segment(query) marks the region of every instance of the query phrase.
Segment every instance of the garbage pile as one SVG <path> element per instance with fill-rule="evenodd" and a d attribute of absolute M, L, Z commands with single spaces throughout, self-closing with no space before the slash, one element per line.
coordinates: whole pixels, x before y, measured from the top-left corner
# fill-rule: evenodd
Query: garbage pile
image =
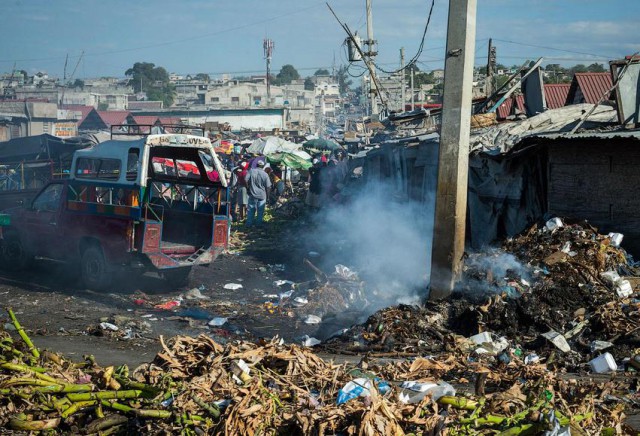
<path fill-rule="evenodd" d="M 438 353 L 446 351 L 478 334 L 486 334 L 486 340 L 476 344 L 476 354 L 488 354 L 495 357 L 510 348 L 540 357 L 557 368 L 573 371 L 594 369 L 588 364 L 605 352 L 609 367 L 627 366 L 640 344 L 640 297 L 634 298 L 638 290 L 640 270 L 620 245 L 622 234 L 600 235 L 595 228 L 584 222 L 565 222 L 557 218 L 542 225 L 535 225 L 521 235 L 505 242 L 501 249 L 469 254 L 465 262 L 463 279 L 451 298 L 440 302 L 427 302 L 420 306 L 398 306 L 383 309 L 370 316 L 364 324 L 354 326 L 321 345 L 326 351 L 396 356 L 414 353 Z"/>
<path fill-rule="evenodd" d="M 0 428 L 24 432 L 46 431 L 50 434 L 216 434 L 239 435 L 266 434 L 361 434 L 368 435 L 437 434 L 447 430 L 450 434 L 533 434 L 545 431 L 557 435 L 629 432 L 623 423 L 624 414 L 617 397 L 626 394 L 625 385 L 614 381 L 603 383 L 563 381 L 539 363 L 526 364 L 519 360 L 488 366 L 450 354 L 435 358 L 420 358 L 382 365 L 371 365 L 363 360 L 358 366 L 336 365 L 321 359 L 308 348 L 284 344 L 276 338 L 262 343 L 234 342 L 222 346 L 207 336 L 161 339 L 162 349 L 153 361 L 130 372 L 126 366 L 102 368 L 88 355 L 85 362 L 71 362 L 52 352 L 39 352 L 13 314 L 8 311 L 23 341 L 14 340 L 5 332 L 0 332 Z M 474 382 L 474 393 L 460 393 L 454 385 L 467 385 Z"/>

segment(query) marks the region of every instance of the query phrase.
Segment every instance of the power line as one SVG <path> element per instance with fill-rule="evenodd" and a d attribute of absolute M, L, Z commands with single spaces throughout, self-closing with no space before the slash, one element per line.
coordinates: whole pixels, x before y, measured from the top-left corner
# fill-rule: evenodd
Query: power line
<path fill-rule="evenodd" d="M 544 49 L 565 52 L 575 54 L 579 54 L 591 56 L 596 57 L 612 59 L 616 57 L 616 56 L 601 55 L 597 54 L 583 52 L 563 49 L 545 46 L 536 45 L 508 40 L 499 39 L 494 37 L 495 42 L 496 41 L 518 45 Z"/>

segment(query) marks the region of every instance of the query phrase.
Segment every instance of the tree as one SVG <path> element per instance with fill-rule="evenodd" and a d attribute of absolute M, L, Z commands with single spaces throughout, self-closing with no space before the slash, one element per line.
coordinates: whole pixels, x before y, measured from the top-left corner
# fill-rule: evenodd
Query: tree
<path fill-rule="evenodd" d="M 313 81 L 312 81 L 310 77 L 307 77 L 305 80 L 304 85 L 304 89 L 307 90 L 311 90 L 311 91 L 315 89 L 315 85 Z"/>
<path fill-rule="evenodd" d="M 285 85 L 290 84 L 294 80 L 301 78 L 298 72 L 291 64 L 287 64 L 283 66 L 273 82 L 274 85 Z"/>
<path fill-rule="evenodd" d="M 72 88 L 79 88 L 84 89 L 85 84 L 83 80 L 79 79 L 74 79 L 76 80 L 72 83 L 69 83 L 66 85 Z"/>
<path fill-rule="evenodd" d="M 593 63 L 587 67 L 587 70 L 590 72 L 604 72 L 606 71 L 602 64 L 597 63 Z"/>
<path fill-rule="evenodd" d="M 349 78 L 348 71 L 348 67 L 345 65 L 343 65 L 338 68 L 336 75 L 339 87 L 339 90 L 341 94 L 348 92 L 349 88 L 353 81 Z"/>
<path fill-rule="evenodd" d="M 100 102 L 98 105 L 98 110 L 101 111 L 107 111 L 109 107 L 108 103 L 104 102 Z"/>
<path fill-rule="evenodd" d="M 322 69 L 318 69 L 314 74 L 314 76 L 326 76 L 330 75 L 330 73 L 327 69 L 321 68 Z"/>
<path fill-rule="evenodd" d="M 208 74 L 204 73 L 199 73 L 195 76 L 195 80 L 203 81 L 208 83 L 210 81 L 210 77 Z"/>
<path fill-rule="evenodd" d="M 159 100 L 163 101 L 164 106 L 168 107 L 172 105 L 175 97 L 175 85 L 170 82 L 168 72 L 162 67 L 156 67 L 154 63 L 140 62 L 136 62 L 132 68 L 128 69 L 125 73 L 126 76 L 131 77 L 135 92 L 144 92 L 149 100 Z"/>

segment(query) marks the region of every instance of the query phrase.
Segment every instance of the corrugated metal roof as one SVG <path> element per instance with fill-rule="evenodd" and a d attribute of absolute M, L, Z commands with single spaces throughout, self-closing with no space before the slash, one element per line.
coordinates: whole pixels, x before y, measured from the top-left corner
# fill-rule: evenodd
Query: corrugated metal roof
<path fill-rule="evenodd" d="M 132 114 L 127 111 L 98 111 L 98 113 L 106 125 L 109 127 L 112 125 L 127 124 L 127 118 Z"/>
<path fill-rule="evenodd" d="M 496 111 L 497 115 L 497 119 L 502 120 L 506 119 L 510 115 L 512 114 L 513 104 L 514 98 L 508 98 L 503 104 L 498 107 Z M 521 112 L 525 112 L 524 101 L 524 96 L 521 94 L 515 97 L 516 104 L 516 108 Z"/>
<path fill-rule="evenodd" d="M 137 124 L 142 125 L 155 125 L 156 123 L 159 119 L 157 116 L 133 115 L 133 118 Z"/>
<path fill-rule="evenodd" d="M 574 77 L 571 83 L 569 92 L 566 104 L 585 103 L 595 104 L 599 102 L 603 95 L 612 87 L 613 83 L 610 72 L 603 72 L 601 73 L 575 73 Z"/>
<path fill-rule="evenodd" d="M 85 120 L 88 115 L 94 108 L 93 106 L 83 105 L 62 105 L 61 109 L 74 112 L 80 112 L 81 116 L 77 123 L 79 126 Z"/>
<path fill-rule="evenodd" d="M 526 138 L 539 138 L 555 140 L 558 139 L 575 139 L 595 138 L 600 139 L 623 138 L 628 138 L 640 140 L 640 130 L 621 130 L 617 131 L 587 131 L 571 134 L 567 132 L 546 133 L 542 133 L 529 136 Z"/>
<path fill-rule="evenodd" d="M 181 119 L 182 118 L 176 117 L 159 117 L 160 123 L 164 125 L 177 125 L 182 124 Z"/>
<path fill-rule="evenodd" d="M 545 84 L 544 88 L 546 104 L 548 109 L 556 109 L 565 106 L 565 105 L 570 88 L 570 84 Z"/>

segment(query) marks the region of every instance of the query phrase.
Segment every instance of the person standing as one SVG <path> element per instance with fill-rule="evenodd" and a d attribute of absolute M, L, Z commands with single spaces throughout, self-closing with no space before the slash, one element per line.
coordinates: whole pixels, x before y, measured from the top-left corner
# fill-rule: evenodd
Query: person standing
<path fill-rule="evenodd" d="M 264 213 L 268 193 L 272 185 L 269 177 L 264 170 L 265 161 L 258 161 L 256 167 L 249 170 L 245 179 L 246 180 L 248 196 L 247 226 L 254 226 L 254 219 L 256 225 L 262 225 Z"/>
<path fill-rule="evenodd" d="M 231 184 L 232 191 L 235 191 L 235 204 L 234 211 L 237 207 L 236 220 L 240 221 L 244 219 L 246 214 L 248 199 L 248 195 L 246 181 L 247 170 L 243 166 L 243 162 L 242 162 L 234 169 Z"/>

